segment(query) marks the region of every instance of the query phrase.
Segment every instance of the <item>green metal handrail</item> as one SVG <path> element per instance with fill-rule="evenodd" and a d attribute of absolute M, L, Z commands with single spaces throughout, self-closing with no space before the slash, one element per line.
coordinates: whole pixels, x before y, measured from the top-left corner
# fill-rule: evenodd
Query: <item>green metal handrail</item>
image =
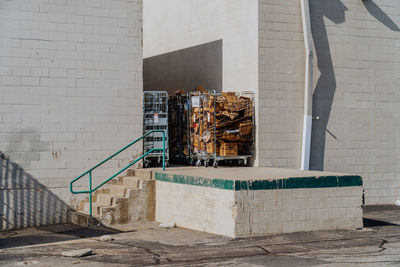
<path fill-rule="evenodd" d="M 165 130 L 151 130 L 139 138 L 129 144 L 98 164 L 82 174 L 70 182 L 70 192 L 73 194 L 81 194 L 85 193 L 89 194 L 89 205 L 90 203 L 89 211 L 89 215 L 92 216 L 92 193 L 99 189 L 101 187 L 108 182 L 140 160 L 149 154 L 155 151 L 163 150 L 163 170 L 165 170 Z M 114 157 L 142 139 L 155 132 L 161 132 L 163 136 L 163 148 L 153 148 L 148 151 L 131 163 L 125 167 L 93 189 L 92 186 L 92 171 Z M 85 191 L 73 191 L 73 183 L 80 179 L 89 173 L 89 190 Z"/>

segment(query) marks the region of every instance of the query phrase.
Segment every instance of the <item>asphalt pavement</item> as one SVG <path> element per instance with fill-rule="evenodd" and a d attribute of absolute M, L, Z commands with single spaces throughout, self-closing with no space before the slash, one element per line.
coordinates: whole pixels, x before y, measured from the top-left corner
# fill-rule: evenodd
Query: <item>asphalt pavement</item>
<path fill-rule="evenodd" d="M 61 225 L 32 228 L 0 232 L 0 266 L 148 266 L 161 265 L 184 266 L 387 266 L 400 265 L 400 208 L 395 206 L 369 206 L 364 209 L 364 229 L 304 232 L 233 239 L 222 236 L 180 228 L 167 229 L 158 227 L 158 223 L 154 222 L 123 226 L 117 230 L 99 226 L 84 228 L 74 225 Z M 91 249 L 93 254 L 80 258 L 62 256 L 62 252 L 78 249 Z M 105 242 L 99 241 L 103 235 L 109 235 Z"/>

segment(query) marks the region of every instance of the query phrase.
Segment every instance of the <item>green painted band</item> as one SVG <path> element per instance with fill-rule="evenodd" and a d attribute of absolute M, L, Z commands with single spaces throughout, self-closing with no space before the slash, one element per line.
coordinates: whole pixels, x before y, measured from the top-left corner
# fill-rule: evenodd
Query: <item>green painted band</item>
<path fill-rule="evenodd" d="M 221 189 L 238 191 L 241 190 L 264 190 L 287 189 L 316 188 L 346 187 L 361 186 L 363 185 L 361 176 L 356 175 L 336 176 L 305 177 L 300 177 L 270 180 L 260 180 L 246 181 L 200 177 L 156 172 L 154 178 L 158 181 L 207 187 Z"/>

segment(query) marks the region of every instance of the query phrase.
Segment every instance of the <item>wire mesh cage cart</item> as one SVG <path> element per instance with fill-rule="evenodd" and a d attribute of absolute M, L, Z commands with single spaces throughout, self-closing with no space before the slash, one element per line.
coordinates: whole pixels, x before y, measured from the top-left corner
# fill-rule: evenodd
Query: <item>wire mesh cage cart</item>
<path fill-rule="evenodd" d="M 199 167 L 203 162 L 206 167 L 212 162 L 214 167 L 217 167 L 219 161 L 223 161 L 229 164 L 237 163 L 243 166 L 247 165 L 247 161 L 252 155 L 254 144 L 254 113 L 253 106 L 254 96 L 252 92 L 245 91 L 240 94 L 233 92 L 214 93 L 204 92 L 195 92 L 191 93 L 190 135 L 192 161 Z"/>
<path fill-rule="evenodd" d="M 165 165 L 168 166 L 169 160 L 169 150 L 168 143 L 169 139 L 168 134 L 168 93 L 164 91 L 145 91 L 142 96 L 143 104 L 143 135 L 152 130 L 163 130 L 165 133 Z M 152 133 L 143 140 L 143 153 L 145 153 L 152 149 L 161 149 L 158 151 L 154 151 L 148 154 L 143 160 L 144 167 L 155 166 L 153 165 L 161 166 L 163 155 L 162 150 L 164 145 L 161 131 Z"/>
<path fill-rule="evenodd" d="M 178 164 L 187 164 L 188 162 L 190 150 L 190 146 L 188 130 L 188 113 L 189 111 L 188 94 L 183 93 L 183 89 L 177 92 L 179 93 L 171 94 L 169 97 L 169 107 L 168 111 L 169 115 L 169 152 L 170 162 Z"/>

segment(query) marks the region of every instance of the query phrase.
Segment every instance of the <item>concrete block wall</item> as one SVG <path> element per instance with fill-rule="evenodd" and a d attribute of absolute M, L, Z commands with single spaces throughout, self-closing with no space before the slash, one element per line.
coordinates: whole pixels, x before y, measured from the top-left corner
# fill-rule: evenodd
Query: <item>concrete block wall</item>
<path fill-rule="evenodd" d="M 197 79 L 200 80 L 203 75 L 205 81 L 214 80 L 220 81 L 220 77 L 212 77 L 212 75 L 222 75 L 222 88 L 209 88 L 207 89 L 240 90 L 246 89 L 256 91 L 258 74 L 257 67 L 258 54 L 257 45 L 257 0 L 222 0 L 218 1 L 208 0 L 171 0 L 167 1 L 161 0 L 145 0 L 144 5 L 144 58 L 168 54 L 172 52 L 184 52 L 202 45 L 217 41 L 222 43 L 222 70 L 214 73 L 203 69 L 204 75 L 200 70 Z M 206 51 L 197 59 L 199 67 L 205 62 L 213 64 L 212 58 L 216 51 Z M 177 69 L 173 74 L 180 80 L 186 78 L 179 75 L 194 76 L 190 73 L 185 73 L 186 69 L 182 68 L 179 74 Z M 170 66 L 165 66 L 165 73 L 160 71 L 159 76 L 171 73 L 168 68 L 175 68 L 173 57 Z M 188 54 L 184 57 L 190 59 L 196 58 Z M 171 77 L 165 77 L 167 86 Z M 179 62 L 178 66 L 188 66 Z M 157 81 L 160 77 L 155 77 Z M 216 64 L 220 65 L 219 60 Z"/>
<path fill-rule="evenodd" d="M 64 217 L 54 214 L 45 215 L 45 210 L 51 210 L 49 200 L 55 198 L 64 212 L 72 201 L 68 186 L 69 181 L 142 134 L 141 102 L 142 80 L 142 0 L 47 1 L 43 0 L 25 1 L 0 1 L 0 150 L 2 154 L 2 186 L 0 198 L 2 219 L 0 224 L 1 228 L 17 227 L 66 221 Z M 138 145 L 94 174 L 95 184 L 134 157 L 142 148 Z M 41 220 L 29 220 L 33 211 L 43 215 Z M 87 179 L 79 185 L 88 186 Z M 10 203 L 8 209 L 2 203 Z"/>
<path fill-rule="evenodd" d="M 237 213 L 234 211 L 235 195 L 233 191 L 199 186 L 173 183 L 160 181 L 156 181 L 156 213 L 155 220 L 161 222 L 175 222 L 178 226 L 201 231 L 230 236 L 235 236 L 235 222 L 234 217 Z"/>
<path fill-rule="evenodd" d="M 207 182 L 207 178 L 180 177 L 173 181 L 165 181 L 160 174 L 156 182 L 156 221 L 163 222 L 174 222 L 181 227 L 234 237 L 286 233 L 302 231 L 308 231 L 342 229 L 354 229 L 363 227 L 362 195 L 363 191 L 362 186 L 338 187 L 327 187 L 266 190 L 241 189 L 243 190 L 221 189 L 213 186 L 228 184 L 220 181 L 216 182 Z M 191 183 L 192 179 L 199 180 Z"/>
<path fill-rule="evenodd" d="M 167 0 L 145 0 L 144 5 L 144 36 L 145 88 L 150 89 L 154 87 L 171 91 L 179 89 L 194 90 L 200 83 L 210 90 L 225 91 L 235 91 L 252 90 L 256 95 L 255 105 L 258 105 L 258 42 L 258 0 Z M 258 109 L 256 109 L 256 119 L 258 114 Z M 220 46 L 222 42 L 222 50 Z"/>
<path fill-rule="evenodd" d="M 319 120 L 313 120 L 311 163 L 311 169 L 356 173 L 363 177 L 364 183 L 366 204 L 394 204 L 400 197 L 400 185 L 398 181 L 400 176 L 400 102 L 399 93 L 400 47 L 399 43 L 400 25 L 400 2 L 384 0 L 332 0 L 326 1 L 310 0 L 312 30 L 315 48 L 314 81 L 314 116 L 319 116 Z M 287 1 L 259 0 L 259 87 L 260 115 L 258 129 L 259 162 L 261 166 L 268 166 L 298 168 L 300 164 L 304 79 L 304 48 L 299 0 Z"/>
<path fill-rule="evenodd" d="M 238 210 L 235 222 L 235 236 L 264 235 L 262 234 L 285 233 L 303 231 L 328 230 L 335 229 L 353 229 L 363 227 L 362 214 L 362 187 L 339 187 L 335 188 L 318 188 L 271 190 L 241 191 L 235 192 L 235 205 Z"/>
<path fill-rule="evenodd" d="M 303 113 L 303 98 L 305 57 L 300 8 L 300 0 L 281 1 L 260 0 L 258 12 L 259 21 L 259 109 L 258 130 L 259 166 L 266 166 L 298 168 L 300 164 L 300 156 Z"/>

